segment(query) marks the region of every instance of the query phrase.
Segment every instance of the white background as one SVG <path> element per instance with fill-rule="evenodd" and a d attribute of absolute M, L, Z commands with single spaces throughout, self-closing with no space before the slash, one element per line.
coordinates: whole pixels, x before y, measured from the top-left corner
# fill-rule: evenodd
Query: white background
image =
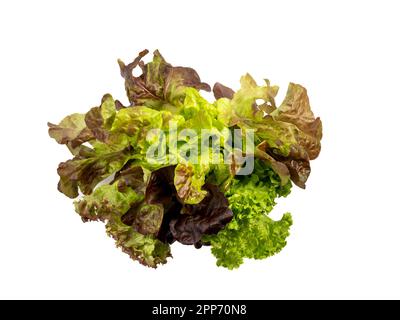
<path fill-rule="evenodd" d="M 400 278 L 399 141 L 400 9 L 397 1 L 169 1 L 2 1 L 0 5 L 0 106 L 1 124 L 0 167 L 2 171 L 0 215 L 0 298 L 166 298 L 170 299 L 195 298 L 219 299 L 242 298 L 266 299 L 285 298 L 400 298 Z M 72 201 L 57 191 L 56 165 L 69 157 L 68 151 L 48 137 L 46 121 L 57 122 L 67 114 L 86 111 L 99 103 L 106 91 L 127 102 L 116 59 L 128 61 L 144 48 L 159 49 L 169 63 L 194 67 L 207 83 L 218 81 L 238 89 L 239 77 L 248 71 L 260 82 L 266 77 L 281 87 L 280 100 L 290 80 L 307 86 L 314 112 L 321 117 L 324 127 L 323 149 L 320 157 L 312 163 L 312 173 L 305 191 L 294 188 L 292 194 L 278 204 L 272 215 L 278 219 L 285 210 L 293 213 L 294 223 L 287 247 L 279 254 L 267 260 L 245 262 L 239 270 L 231 271 L 216 267 L 214 258 L 207 247 L 199 250 L 177 244 L 172 247 L 174 259 L 156 270 L 143 267 L 115 248 L 113 240 L 107 237 L 102 223 L 83 224 L 74 212 Z"/>

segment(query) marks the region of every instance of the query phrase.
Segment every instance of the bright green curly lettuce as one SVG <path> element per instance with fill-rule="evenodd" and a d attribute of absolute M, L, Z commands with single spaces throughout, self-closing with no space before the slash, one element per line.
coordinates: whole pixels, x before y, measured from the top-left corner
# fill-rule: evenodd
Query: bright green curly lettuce
<path fill-rule="evenodd" d="M 286 245 L 286 239 L 289 234 L 289 229 L 292 224 L 292 219 L 289 213 L 284 214 L 281 220 L 277 221 L 272 220 L 268 215 L 276 203 L 275 199 L 281 196 L 285 196 L 290 193 L 291 183 L 282 186 L 278 177 L 271 169 L 266 168 L 264 164 L 257 162 L 258 170 L 250 176 L 240 179 L 235 179 L 233 184 L 226 194 L 232 211 L 234 215 L 233 220 L 222 230 L 217 235 L 205 236 L 203 240 L 210 243 L 212 247 L 212 253 L 217 257 L 217 265 L 226 267 L 230 269 L 239 267 L 243 262 L 244 258 L 264 259 L 277 253 Z M 263 167 L 263 171 L 259 170 Z"/>

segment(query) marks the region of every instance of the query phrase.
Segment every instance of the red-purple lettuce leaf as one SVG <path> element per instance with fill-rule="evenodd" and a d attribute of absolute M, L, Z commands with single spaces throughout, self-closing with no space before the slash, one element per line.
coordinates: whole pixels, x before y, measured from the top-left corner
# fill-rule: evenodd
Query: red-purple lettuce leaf
<path fill-rule="evenodd" d="M 200 203 L 193 205 L 185 205 L 182 209 L 181 215 L 171 220 L 170 224 L 169 224 L 172 236 L 178 241 L 189 246 L 193 244 L 197 247 L 201 247 L 201 240 L 204 235 L 216 234 L 221 230 L 232 220 L 233 216 L 232 212 L 229 208 L 228 201 L 222 192 L 215 186 L 207 183 L 204 188 L 207 192 L 206 196 Z"/>
<path fill-rule="evenodd" d="M 149 63 L 145 64 L 140 60 L 148 53 L 148 50 L 143 50 L 133 62 L 127 65 L 120 60 L 118 60 L 120 67 L 122 76 L 125 80 L 125 86 L 128 97 L 132 105 L 144 105 L 152 107 L 158 107 L 165 103 L 172 102 L 176 102 L 184 93 L 185 87 L 192 87 L 198 90 L 211 91 L 210 85 L 201 82 L 200 78 L 194 69 L 186 67 L 174 67 L 165 61 L 157 49 L 154 53 L 153 61 Z M 139 66 L 142 70 L 142 74 L 137 77 L 133 76 L 132 71 Z"/>
<path fill-rule="evenodd" d="M 215 99 L 225 98 L 232 99 L 234 95 L 234 90 L 218 82 L 216 82 L 213 87 L 213 92 Z"/>
<path fill-rule="evenodd" d="M 105 152 L 106 148 L 102 147 L 92 149 L 82 145 L 74 158 L 65 162 L 60 163 L 57 170 L 60 180 L 58 186 L 59 191 L 71 198 L 76 198 L 79 194 L 78 189 L 85 195 L 90 194 L 98 183 L 105 179 L 122 168 L 126 162 L 131 158 L 130 147 L 117 151 L 110 150 L 109 152 Z"/>
<path fill-rule="evenodd" d="M 174 166 L 168 166 L 152 172 L 145 187 L 143 200 L 130 208 L 122 218 L 122 221 L 127 225 L 132 226 L 134 230 L 144 235 L 152 234 L 164 242 L 173 242 L 173 239 L 170 237 L 168 223 L 169 219 L 174 216 L 179 214 L 182 207 L 176 196 L 176 191 L 173 182 Z"/>

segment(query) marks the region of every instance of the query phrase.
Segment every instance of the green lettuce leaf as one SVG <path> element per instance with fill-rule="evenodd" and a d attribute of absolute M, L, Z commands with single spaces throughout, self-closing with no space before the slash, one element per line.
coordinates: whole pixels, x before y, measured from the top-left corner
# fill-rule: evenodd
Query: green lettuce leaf
<path fill-rule="evenodd" d="M 220 231 L 217 237 L 210 236 L 206 236 L 205 239 L 210 241 L 212 246 L 212 253 L 217 257 L 217 265 L 232 269 L 239 267 L 243 262 L 243 258 L 264 259 L 273 255 L 281 251 L 286 244 L 286 239 L 289 234 L 289 229 L 292 224 L 292 219 L 290 214 L 284 214 L 281 220 L 275 222 L 267 216 L 261 215 L 241 222 L 237 230 L 233 229 Z"/>
<path fill-rule="evenodd" d="M 212 253 L 217 257 L 217 265 L 231 269 L 239 267 L 243 262 L 244 258 L 264 259 L 277 253 L 286 245 L 286 241 L 292 221 L 290 214 L 284 214 L 281 220 L 274 221 L 266 215 L 272 210 L 275 204 L 275 198 L 281 196 L 286 196 L 290 191 L 290 183 L 284 186 L 281 185 L 279 177 L 270 169 L 261 162 L 257 162 L 258 167 L 257 171 L 260 175 L 254 174 L 245 177 L 239 180 L 235 179 L 234 183 L 227 193 L 227 197 L 234 216 L 232 221 L 222 230 L 217 235 L 203 236 L 203 242 L 211 243 L 212 249 Z"/>
<path fill-rule="evenodd" d="M 208 170 L 208 167 L 204 168 L 204 166 L 198 165 L 192 165 L 191 163 L 185 164 L 181 163 L 176 166 L 175 171 L 174 184 L 176 188 L 178 197 L 186 204 L 194 204 L 198 203 L 203 200 L 207 193 L 202 187 L 205 183 L 205 176 Z"/>
<path fill-rule="evenodd" d="M 164 243 L 157 239 L 152 235 L 144 235 L 134 230 L 134 228 L 123 223 L 119 217 L 114 217 L 108 221 L 106 225 L 106 230 L 109 236 L 115 239 L 117 248 L 118 246 L 133 259 L 138 261 L 143 265 L 155 268 L 160 264 L 164 264 L 167 262 L 167 258 L 171 256 L 170 248 L 169 244 Z"/>
<path fill-rule="evenodd" d="M 262 121 L 264 114 L 263 109 L 275 110 L 275 102 L 274 98 L 278 91 L 278 86 L 270 86 L 269 80 L 265 80 L 266 84 L 263 86 L 258 86 L 254 79 L 248 74 L 242 76 L 240 81 L 241 87 L 233 96 L 231 100 L 227 99 L 227 97 L 231 96 L 231 92 L 220 94 L 222 101 L 218 103 L 223 105 L 219 108 L 221 115 L 220 119 L 223 120 L 225 125 L 229 126 L 233 126 L 239 123 L 244 124 Z M 260 109 L 256 102 L 257 98 L 264 101 Z"/>
<path fill-rule="evenodd" d="M 112 214 L 117 214 L 122 215 L 128 211 L 132 205 L 142 200 L 142 197 L 128 187 L 124 192 L 119 192 L 117 184 L 112 185 L 103 185 L 97 188 L 92 194 L 85 196 L 80 200 L 74 203 L 76 210 L 80 215 L 84 221 L 104 221 L 110 218 Z"/>
<path fill-rule="evenodd" d="M 85 118 L 84 114 L 76 113 L 66 117 L 57 125 L 48 122 L 49 130 L 49 135 L 54 139 L 60 144 L 64 144 L 68 147 L 72 154 L 76 154 L 76 148 L 80 146 L 83 143 L 93 139 L 93 133 L 86 127 Z"/>
<path fill-rule="evenodd" d="M 92 108 L 85 116 L 85 122 L 87 126 L 91 131 L 96 139 L 103 142 L 107 142 L 110 136 L 110 130 L 114 120 L 116 113 L 116 107 L 115 102 L 113 98 L 110 94 L 103 95 L 102 101 L 100 106 Z"/>

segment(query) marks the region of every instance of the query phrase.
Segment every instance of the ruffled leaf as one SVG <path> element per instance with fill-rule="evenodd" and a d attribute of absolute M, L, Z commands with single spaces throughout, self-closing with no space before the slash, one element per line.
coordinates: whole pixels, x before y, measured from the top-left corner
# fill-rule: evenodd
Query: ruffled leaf
<path fill-rule="evenodd" d="M 299 130 L 298 144 L 304 148 L 307 151 L 310 161 L 318 157 L 321 147 L 320 142 L 322 138 L 322 123 L 319 117 L 315 118 L 310 106 L 309 100 L 306 89 L 300 85 L 292 83 L 290 83 L 284 100 L 278 109 L 274 111 L 271 115 L 275 120 L 282 122 L 290 123 L 296 126 Z"/>
<path fill-rule="evenodd" d="M 134 230 L 134 228 L 123 223 L 119 217 L 114 217 L 108 221 L 106 225 L 106 230 L 109 236 L 115 239 L 117 248 L 118 246 L 133 259 L 138 261 L 143 265 L 155 268 L 160 264 L 164 264 L 167 262 L 167 258 L 171 256 L 170 247 L 169 245 L 158 240 L 152 235 L 144 235 Z"/>
<path fill-rule="evenodd" d="M 227 194 L 230 207 L 233 212 L 233 220 L 222 230 L 216 235 L 204 236 L 203 241 L 211 243 L 212 249 L 212 253 L 217 257 L 217 265 L 226 267 L 230 269 L 239 267 L 243 262 L 244 258 L 264 259 L 277 253 L 286 245 L 286 241 L 292 221 L 290 214 L 284 214 L 281 220 L 274 221 L 266 215 L 273 209 L 275 202 L 275 198 L 279 196 L 286 196 L 289 192 L 290 188 L 290 184 L 282 186 L 278 177 L 274 174 L 272 170 L 259 167 L 255 174 L 236 181 Z"/>
<path fill-rule="evenodd" d="M 130 103 L 137 105 L 144 105 L 152 107 L 159 107 L 165 103 L 174 103 L 184 94 L 185 87 L 191 87 L 200 90 L 211 91 L 209 85 L 201 82 L 200 78 L 194 69 L 185 67 L 174 67 L 165 61 L 157 49 L 154 53 L 153 61 L 145 65 L 141 60 L 149 51 L 144 49 L 133 62 L 127 65 L 120 60 L 118 61 L 120 66 L 122 76 L 125 80 L 125 87 Z M 133 76 L 132 71 L 139 66 L 142 70 L 142 74 L 137 77 Z"/>
<path fill-rule="evenodd" d="M 78 187 L 83 194 L 90 194 L 97 184 L 114 173 L 121 169 L 131 156 L 128 148 L 118 151 L 111 151 L 106 153 L 101 149 L 92 149 L 82 146 L 78 154 L 73 159 L 60 163 L 57 170 L 60 177 L 60 181 L 58 185 L 59 191 L 71 198 L 78 197 Z"/>
<path fill-rule="evenodd" d="M 203 200 L 207 193 L 205 190 L 202 190 L 202 186 L 204 185 L 205 181 L 205 176 L 207 171 L 203 169 L 200 165 L 193 165 L 190 163 L 186 164 L 178 164 L 175 169 L 174 184 L 176 188 L 178 197 L 186 204 L 194 204 L 198 203 Z"/>
<path fill-rule="evenodd" d="M 76 113 L 66 117 L 57 125 L 48 122 L 49 130 L 49 135 L 54 139 L 60 144 L 65 144 L 69 148 L 72 153 L 76 153 L 76 148 L 80 146 L 83 143 L 93 139 L 93 135 L 91 131 L 86 127 L 85 118 L 85 114 Z"/>
<path fill-rule="evenodd" d="M 206 197 L 199 203 L 195 205 L 187 205 L 183 207 L 181 215 L 171 220 L 169 225 L 174 238 L 183 244 L 201 246 L 201 240 L 204 235 L 216 234 L 228 224 L 232 219 L 233 215 L 229 207 L 228 201 L 223 194 L 215 185 L 208 184 L 203 187 L 208 192 Z"/>

